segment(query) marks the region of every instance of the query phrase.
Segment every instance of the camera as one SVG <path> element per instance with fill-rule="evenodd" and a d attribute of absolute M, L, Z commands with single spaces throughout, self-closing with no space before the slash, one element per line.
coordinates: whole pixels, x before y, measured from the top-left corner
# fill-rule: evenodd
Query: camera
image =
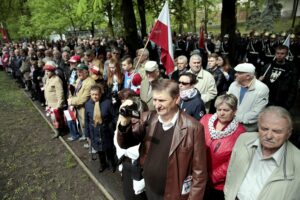
<path fill-rule="evenodd" d="M 134 102 L 132 105 L 128 105 L 121 108 L 120 110 L 120 114 L 124 116 L 125 117 L 130 117 L 139 119 L 140 117 L 140 112 L 138 110 L 138 104 Z"/>

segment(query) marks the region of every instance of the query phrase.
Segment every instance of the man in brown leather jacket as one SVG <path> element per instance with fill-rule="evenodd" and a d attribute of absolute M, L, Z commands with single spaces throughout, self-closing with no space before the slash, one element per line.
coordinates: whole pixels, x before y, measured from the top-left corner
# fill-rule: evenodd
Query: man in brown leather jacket
<path fill-rule="evenodd" d="M 146 193 L 149 200 L 159 200 L 166 199 L 175 200 L 180 199 L 199 200 L 203 199 L 204 190 L 206 185 L 207 178 L 206 161 L 206 154 L 203 127 L 196 120 L 179 110 L 178 105 L 180 99 L 179 94 L 179 88 L 177 83 L 173 81 L 164 79 L 156 82 L 153 86 L 153 103 L 156 111 L 142 113 L 138 126 L 132 128 L 130 123 L 131 117 L 127 116 L 119 115 L 119 120 L 117 140 L 121 148 L 126 148 L 141 143 L 140 150 L 140 162 L 143 168 L 143 173 L 145 181 Z M 121 109 L 128 108 L 133 102 L 128 100 L 121 105 Z"/>

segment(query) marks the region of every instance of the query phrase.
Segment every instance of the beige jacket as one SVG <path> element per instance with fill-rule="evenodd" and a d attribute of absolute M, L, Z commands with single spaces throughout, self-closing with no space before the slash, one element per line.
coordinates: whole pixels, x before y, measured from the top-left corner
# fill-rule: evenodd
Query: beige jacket
<path fill-rule="evenodd" d="M 62 108 L 65 102 L 64 101 L 64 97 L 63 84 L 61 80 L 58 76 L 54 75 L 50 78 L 47 78 L 46 81 L 44 88 L 45 97 L 46 101 L 46 105 L 50 106 L 52 108 Z"/>
<path fill-rule="evenodd" d="M 90 96 L 90 90 L 92 86 L 96 84 L 95 80 L 93 78 L 89 77 L 87 77 L 82 83 L 82 85 L 79 90 L 75 95 L 70 97 L 71 99 L 70 105 L 68 106 L 75 106 L 76 110 L 76 114 L 78 119 L 80 123 L 82 128 L 86 127 L 85 126 L 84 121 L 85 121 L 84 117 L 85 113 L 85 103 L 89 100 Z M 81 80 L 77 79 L 76 82 L 75 88 L 77 88 L 78 85 L 80 81 Z"/>
<path fill-rule="evenodd" d="M 96 84 L 96 82 L 91 77 L 87 77 L 82 83 L 82 85 L 77 93 L 73 96 L 71 96 L 71 105 L 77 107 L 77 108 L 82 107 L 84 107 L 84 105 L 88 100 L 90 96 L 90 90 L 92 86 Z M 75 88 L 77 88 L 78 85 L 80 81 L 81 80 L 77 79 L 76 82 Z"/>
<path fill-rule="evenodd" d="M 279 167 L 272 173 L 268 180 L 266 184 L 262 189 L 257 199 L 262 200 L 299 200 L 300 196 L 300 152 L 293 144 L 287 141 L 287 145 L 286 152 L 281 162 Z M 224 189 L 225 197 L 226 200 L 235 200 L 240 187 L 245 177 L 252 160 L 253 156 L 255 152 L 256 148 L 251 145 L 255 142 L 258 137 L 257 132 L 249 132 L 241 135 L 238 139 L 233 149 L 227 173 L 226 181 Z"/>

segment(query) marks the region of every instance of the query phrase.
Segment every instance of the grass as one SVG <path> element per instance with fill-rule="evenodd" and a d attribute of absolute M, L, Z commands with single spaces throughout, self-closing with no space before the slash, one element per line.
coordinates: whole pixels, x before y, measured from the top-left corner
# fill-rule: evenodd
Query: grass
<path fill-rule="evenodd" d="M 24 97 L 24 95 L 22 91 L 18 89 L 17 85 L 13 83 L 13 84 L 9 77 L 4 73 L 6 72 L 1 72 L 0 75 L 0 84 L 1 82 L 0 89 L 0 104 L 5 104 L 8 106 L 12 106 L 16 108 L 22 108 L 33 109 L 33 107 L 28 99 Z"/>
<path fill-rule="evenodd" d="M 65 156 L 65 168 L 68 169 L 73 168 L 77 166 L 77 162 L 76 161 L 73 157 L 69 152 L 66 152 L 64 156 Z"/>

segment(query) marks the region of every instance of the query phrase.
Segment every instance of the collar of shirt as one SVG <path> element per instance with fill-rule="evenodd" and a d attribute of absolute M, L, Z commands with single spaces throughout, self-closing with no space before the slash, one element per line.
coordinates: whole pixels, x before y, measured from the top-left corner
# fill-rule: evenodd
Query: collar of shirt
<path fill-rule="evenodd" d="M 161 124 L 162 122 L 162 127 L 164 131 L 167 131 L 168 130 L 175 125 L 177 120 L 179 116 L 179 109 L 176 114 L 173 116 L 172 120 L 168 123 L 163 122 L 163 121 L 159 115 L 158 118 L 158 119 Z"/>
<path fill-rule="evenodd" d="M 264 158 L 263 159 L 262 150 L 259 139 L 256 139 L 254 143 L 250 146 L 253 147 L 257 147 L 257 150 L 261 158 L 260 159 L 260 160 L 273 159 L 275 162 L 277 166 L 278 168 L 284 155 L 285 147 L 287 144 L 285 143 L 273 154 L 270 156 L 266 158 Z"/>

